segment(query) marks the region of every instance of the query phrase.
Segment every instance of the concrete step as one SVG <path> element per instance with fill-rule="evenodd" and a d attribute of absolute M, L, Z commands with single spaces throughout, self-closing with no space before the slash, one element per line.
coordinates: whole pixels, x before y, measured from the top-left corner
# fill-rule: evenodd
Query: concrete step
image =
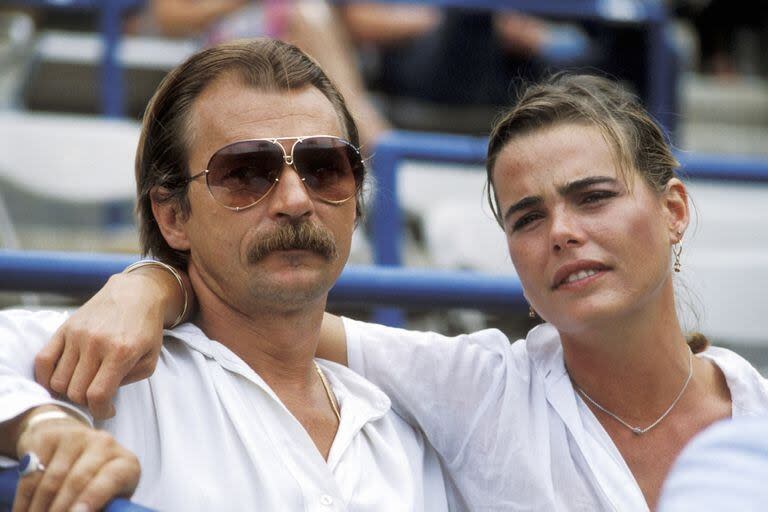
<path fill-rule="evenodd" d="M 696 123 L 683 123 L 680 127 L 678 145 L 684 150 L 697 152 L 712 153 L 759 155 L 768 156 L 768 123 L 757 125 L 748 126 L 714 122 L 698 122 Z"/>
<path fill-rule="evenodd" d="M 681 80 L 681 117 L 683 123 L 717 123 L 741 126 L 768 126 L 768 80 L 753 78 L 735 78 L 731 81 L 690 73 L 683 76 Z"/>

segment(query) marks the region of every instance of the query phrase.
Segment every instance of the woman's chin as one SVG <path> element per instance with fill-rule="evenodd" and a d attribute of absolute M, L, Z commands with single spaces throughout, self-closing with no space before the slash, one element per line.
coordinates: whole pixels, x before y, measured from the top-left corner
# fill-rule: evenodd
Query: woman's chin
<path fill-rule="evenodd" d="M 593 296 L 561 305 L 557 310 L 547 313 L 543 313 L 544 318 L 561 332 L 583 332 L 598 328 L 603 329 L 623 318 L 631 309 L 628 304 L 624 304 L 615 298 Z"/>

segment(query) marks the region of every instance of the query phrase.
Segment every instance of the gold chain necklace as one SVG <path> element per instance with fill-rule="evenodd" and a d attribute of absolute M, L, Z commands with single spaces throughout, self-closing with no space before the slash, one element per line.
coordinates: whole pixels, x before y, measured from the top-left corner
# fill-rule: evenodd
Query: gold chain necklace
<path fill-rule="evenodd" d="M 631 425 L 620 417 L 599 404 L 594 400 L 582 389 L 574 382 L 572 381 L 574 388 L 587 400 L 598 409 L 611 417 L 622 425 L 630 430 L 636 435 L 642 435 L 655 427 L 663 420 L 664 420 L 676 405 L 683 395 L 689 384 L 693 375 L 693 355 L 689 346 L 689 370 L 688 375 L 681 389 L 671 404 L 661 416 L 648 426 L 644 428 Z"/>
<path fill-rule="evenodd" d="M 340 411 L 336 401 L 335 397 L 331 391 L 329 384 L 323 372 L 317 362 L 313 361 L 316 370 L 321 380 L 324 389 L 333 410 L 340 424 Z"/>

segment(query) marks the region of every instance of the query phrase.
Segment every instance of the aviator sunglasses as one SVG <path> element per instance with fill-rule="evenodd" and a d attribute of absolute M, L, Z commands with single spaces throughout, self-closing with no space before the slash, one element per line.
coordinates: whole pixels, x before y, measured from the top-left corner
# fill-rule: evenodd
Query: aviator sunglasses
<path fill-rule="evenodd" d="M 292 166 L 310 193 L 324 202 L 340 205 L 352 198 L 362 184 L 364 173 L 364 166 L 359 150 L 346 140 L 333 136 L 317 135 L 309 136 L 245 140 L 235 142 L 215 151 L 205 170 L 188 178 L 186 184 L 205 175 L 207 187 L 213 199 L 225 207 L 237 211 L 254 206 L 270 193 L 279 181 L 285 165 Z M 289 155 L 280 141 L 295 140 Z"/>

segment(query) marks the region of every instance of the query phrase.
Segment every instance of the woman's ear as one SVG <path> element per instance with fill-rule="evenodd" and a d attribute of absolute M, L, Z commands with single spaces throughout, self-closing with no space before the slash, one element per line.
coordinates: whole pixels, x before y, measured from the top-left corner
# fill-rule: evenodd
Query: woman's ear
<path fill-rule="evenodd" d="M 682 239 L 682 235 L 686 230 L 690 221 L 690 209 L 687 190 L 684 184 L 678 178 L 672 178 L 666 185 L 662 200 L 662 205 L 666 214 L 671 243 L 677 243 Z"/>
<path fill-rule="evenodd" d="M 181 211 L 178 202 L 172 199 L 168 199 L 168 191 L 162 187 L 154 187 L 150 193 L 150 197 L 153 214 L 156 222 L 163 236 L 170 247 L 176 250 L 183 251 L 188 251 L 190 247 L 189 241 L 186 230 L 186 223 L 188 215 Z"/>

